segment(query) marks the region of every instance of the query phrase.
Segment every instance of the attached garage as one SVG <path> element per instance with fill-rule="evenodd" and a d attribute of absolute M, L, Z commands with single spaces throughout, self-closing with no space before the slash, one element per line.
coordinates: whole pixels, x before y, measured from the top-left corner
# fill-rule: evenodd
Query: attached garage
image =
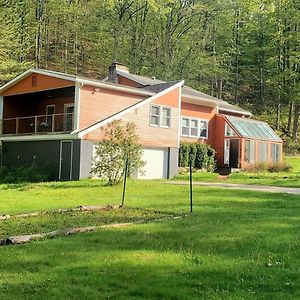
<path fill-rule="evenodd" d="M 137 177 L 139 179 L 157 179 L 168 178 L 169 154 L 169 149 L 167 148 L 144 148 L 143 151 L 142 159 L 145 163 L 145 165 L 142 170 L 143 171 L 139 173 Z"/>

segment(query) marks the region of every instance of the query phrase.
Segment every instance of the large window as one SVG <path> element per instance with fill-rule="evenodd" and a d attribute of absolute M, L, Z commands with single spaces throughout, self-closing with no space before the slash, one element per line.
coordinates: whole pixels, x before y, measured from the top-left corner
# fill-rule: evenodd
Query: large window
<path fill-rule="evenodd" d="M 185 136 L 197 138 L 208 138 L 208 120 L 197 119 L 197 118 L 182 117 L 181 122 L 181 133 L 184 137 Z"/>
<path fill-rule="evenodd" d="M 267 162 L 268 158 L 268 143 L 264 142 L 259 142 L 258 147 L 258 162 Z"/>
<path fill-rule="evenodd" d="M 250 140 L 246 140 L 245 147 L 245 162 L 253 164 L 255 161 L 255 141 Z"/>
<path fill-rule="evenodd" d="M 150 125 L 153 126 L 166 128 L 170 128 L 171 126 L 171 109 L 172 108 L 163 106 L 157 105 L 151 105 L 150 110 Z"/>
<path fill-rule="evenodd" d="M 272 162 L 278 162 L 280 160 L 281 154 L 281 145 L 279 144 L 271 144 L 271 156 Z"/>

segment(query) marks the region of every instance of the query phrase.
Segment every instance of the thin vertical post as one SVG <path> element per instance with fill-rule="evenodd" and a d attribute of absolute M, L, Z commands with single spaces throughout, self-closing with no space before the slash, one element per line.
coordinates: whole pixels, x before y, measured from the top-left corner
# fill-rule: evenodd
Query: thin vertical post
<path fill-rule="evenodd" d="M 127 180 L 128 168 L 128 155 L 126 158 L 125 164 L 124 179 L 123 186 L 122 201 L 121 207 L 125 207 L 125 201 L 126 185 Z"/>
<path fill-rule="evenodd" d="M 192 187 L 193 189 L 192 176 L 192 155 L 190 152 L 189 159 L 189 168 L 190 190 L 190 213 L 194 212 L 193 211 L 193 191 Z"/>

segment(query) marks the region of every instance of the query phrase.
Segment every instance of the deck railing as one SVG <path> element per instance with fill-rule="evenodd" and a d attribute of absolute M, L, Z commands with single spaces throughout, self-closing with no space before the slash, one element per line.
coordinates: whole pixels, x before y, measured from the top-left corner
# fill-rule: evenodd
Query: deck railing
<path fill-rule="evenodd" d="M 74 131 L 74 113 L 64 113 L 62 114 L 57 114 L 41 115 L 24 117 L 10 118 L 0 120 L 0 132 L 3 135 L 10 135 L 33 134 L 56 133 L 66 133 Z"/>

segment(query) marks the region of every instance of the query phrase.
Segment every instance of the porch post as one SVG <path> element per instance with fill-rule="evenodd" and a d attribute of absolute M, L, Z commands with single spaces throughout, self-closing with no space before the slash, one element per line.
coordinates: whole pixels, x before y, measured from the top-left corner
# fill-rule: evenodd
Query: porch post
<path fill-rule="evenodd" d="M 76 130 L 79 129 L 79 123 L 80 105 L 80 89 L 81 85 L 80 83 L 76 83 L 75 87 L 75 91 L 74 108 L 73 122 L 73 126 L 72 130 Z"/>

